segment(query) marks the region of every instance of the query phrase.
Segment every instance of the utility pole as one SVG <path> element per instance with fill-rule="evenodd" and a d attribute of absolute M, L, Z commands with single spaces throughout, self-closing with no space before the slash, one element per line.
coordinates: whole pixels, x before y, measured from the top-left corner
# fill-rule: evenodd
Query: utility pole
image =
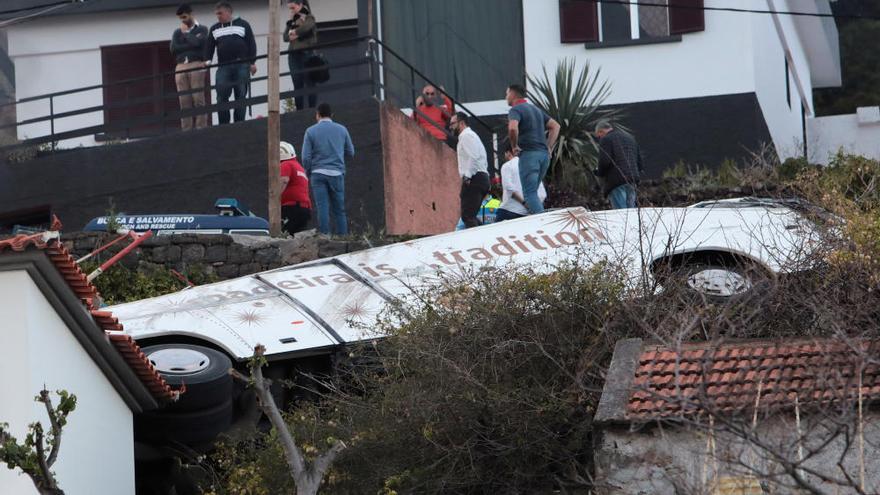
<path fill-rule="evenodd" d="M 280 94 L 279 71 L 280 48 L 279 9 L 280 0 L 269 0 L 269 19 L 270 25 L 267 46 L 267 97 L 268 109 L 267 132 L 268 188 L 268 207 L 270 232 L 273 237 L 281 235 L 280 176 L 280 152 L 279 148 L 280 138 L 279 92 Z"/>

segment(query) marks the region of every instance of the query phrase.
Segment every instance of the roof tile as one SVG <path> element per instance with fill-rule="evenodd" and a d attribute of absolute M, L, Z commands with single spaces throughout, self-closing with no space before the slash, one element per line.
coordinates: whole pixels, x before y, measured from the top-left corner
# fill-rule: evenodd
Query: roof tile
<path fill-rule="evenodd" d="M 155 369 L 131 337 L 121 333 L 123 327 L 111 312 L 99 310 L 96 305 L 99 295 L 97 289 L 91 284 L 74 259 L 55 234 L 49 232 L 27 235 L 20 235 L 0 241 L 0 254 L 7 251 L 20 252 L 32 249 L 43 251 L 56 267 L 65 281 L 89 311 L 95 321 L 108 337 L 110 342 L 155 398 L 161 401 L 173 401 L 185 390 L 173 390 Z M 56 219 L 52 222 L 54 231 L 61 228 Z"/>
<path fill-rule="evenodd" d="M 792 408 L 796 398 L 802 406 L 808 403 L 825 404 L 853 399 L 858 396 L 860 372 L 862 397 L 868 400 L 880 399 L 880 367 L 865 358 L 880 355 L 880 341 L 861 340 L 850 343 L 828 340 L 804 340 L 781 343 L 761 341 L 723 343 L 713 347 L 707 344 L 687 344 L 678 349 L 655 347 L 645 350 L 640 357 L 627 408 L 627 417 L 631 420 L 649 420 L 705 412 L 707 403 L 721 411 L 751 411 L 754 407 L 760 383 L 760 408 Z"/>

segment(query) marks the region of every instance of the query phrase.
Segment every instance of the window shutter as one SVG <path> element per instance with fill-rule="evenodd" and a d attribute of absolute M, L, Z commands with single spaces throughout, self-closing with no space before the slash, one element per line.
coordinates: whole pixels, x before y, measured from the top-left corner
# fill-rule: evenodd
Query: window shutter
<path fill-rule="evenodd" d="M 559 0 L 560 25 L 561 43 L 576 43 L 595 42 L 599 41 L 598 12 L 596 0 Z"/>
<path fill-rule="evenodd" d="M 705 30 L 704 11 L 703 12 L 704 0 L 669 0 L 669 14 L 670 34 L 674 35 L 701 31 Z"/>

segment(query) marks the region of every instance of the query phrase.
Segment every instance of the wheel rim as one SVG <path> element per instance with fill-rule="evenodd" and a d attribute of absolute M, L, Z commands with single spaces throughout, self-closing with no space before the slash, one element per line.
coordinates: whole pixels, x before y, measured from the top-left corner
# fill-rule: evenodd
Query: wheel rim
<path fill-rule="evenodd" d="M 690 288 L 700 293 L 715 296 L 728 297 L 742 294 L 750 290 L 752 286 L 751 281 L 746 277 L 734 271 L 720 268 L 707 268 L 692 274 L 687 278 L 687 283 Z"/>
<path fill-rule="evenodd" d="M 149 356 L 149 360 L 160 373 L 176 375 L 191 374 L 199 372 L 208 368 L 210 364 L 210 358 L 205 354 L 196 350 L 181 348 L 173 348 L 171 349 L 162 349 L 152 353 Z"/>

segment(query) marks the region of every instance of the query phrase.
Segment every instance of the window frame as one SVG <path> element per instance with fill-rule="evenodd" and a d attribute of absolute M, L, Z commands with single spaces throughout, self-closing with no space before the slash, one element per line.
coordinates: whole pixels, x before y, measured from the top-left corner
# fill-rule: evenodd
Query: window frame
<path fill-rule="evenodd" d="M 704 8 L 704 0 L 667 0 L 667 10 L 666 21 L 668 34 L 664 36 L 650 36 L 642 37 L 638 4 L 629 4 L 630 25 L 629 37 L 611 40 L 606 39 L 602 23 L 602 12 L 603 2 L 599 0 L 558 0 L 559 12 L 560 43 L 565 44 L 584 43 L 585 48 L 591 49 L 678 42 L 682 41 L 682 35 L 706 31 L 706 22 Z M 581 4 L 581 8 L 591 10 L 578 13 L 588 19 L 580 19 L 580 23 L 573 22 L 568 15 L 576 4 Z"/>
<path fill-rule="evenodd" d="M 634 44 L 650 44 L 650 40 L 663 40 L 676 37 L 671 32 L 671 18 L 670 7 L 667 3 L 666 30 L 667 35 L 663 36 L 648 37 L 642 38 L 639 20 L 639 9 L 640 5 L 637 3 L 628 4 L 630 23 L 630 41 Z M 619 40 L 607 41 L 605 39 L 603 27 L 603 17 L 602 12 L 605 4 L 602 2 L 597 2 L 598 40 L 596 43 L 601 44 L 613 43 L 615 45 L 620 46 L 624 43 Z"/>

